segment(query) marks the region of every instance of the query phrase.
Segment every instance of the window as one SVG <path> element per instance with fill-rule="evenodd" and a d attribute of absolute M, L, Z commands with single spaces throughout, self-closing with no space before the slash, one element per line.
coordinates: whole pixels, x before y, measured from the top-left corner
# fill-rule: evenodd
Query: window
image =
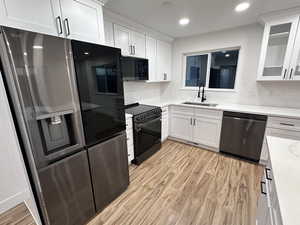
<path fill-rule="evenodd" d="M 199 55 L 191 56 L 187 56 L 186 63 L 186 80 L 185 85 L 188 87 L 193 87 L 201 85 L 205 85 L 206 81 L 207 67 L 208 60 L 208 56 L 207 54 L 205 55 Z"/>
<path fill-rule="evenodd" d="M 185 86 L 186 87 L 198 87 L 199 85 L 204 86 L 211 89 L 234 89 L 235 87 L 236 74 L 239 54 L 239 49 L 233 49 L 231 50 L 226 50 L 209 52 L 205 54 L 191 55 L 186 55 Z"/>

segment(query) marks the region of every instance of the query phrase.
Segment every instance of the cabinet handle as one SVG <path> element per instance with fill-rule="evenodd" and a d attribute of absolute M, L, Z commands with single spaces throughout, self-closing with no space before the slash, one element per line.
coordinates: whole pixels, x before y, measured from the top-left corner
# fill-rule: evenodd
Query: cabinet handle
<path fill-rule="evenodd" d="M 267 192 L 263 190 L 265 189 L 263 188 L 266 184 L 266 182 L 265 181 L 261 181 L 261 193 L 265 195 L 267 195 Z"/>
<path fill-rule="evenodd" d="M 284 70 L 284 75 L 283 79 L 285 80 L 287 71 L 287 69 Z"/>
<path fill-rule="evenodd" d="M 133 52 L 134 56 L 136 54 L 136 50 L 134 45 L 133 47 Z"/>
<path fill-rule="evenodd" d="M 193 124 L 195 127 L 196 123 L 196 119 L 193 120 Z"/>
<path fill-rule="evenodd" d="M 190 125 L 193 125 L 193 120 L 194 119 L 190 118 Z"/>
<path fill-rule="evenodd" d="M 62 34 L 63 33 L 62 26 L 61 17 L 59 16 L 56 18 L 59 32 L 59 34 Z"/>
<path fill-rule="evenodd" d="M 266 168 L 265 170 L 266 174 L 266 179 L 272 181 L 272 179 L 270 175 L 269 176 L 269 172 L 271 172 L 271 169 L 270 168 Z"/>
<path fill-rule="evenodd" d="M 290 75 L 289 79 L 291 80 L 293 72 L 293 67 L 290 72 Z"/>
<path fill-rule="evenodd" d="M 64 21 L 64 23 L 66 31 L 67 36 L 71 35 L 70 34 L 70 32 L 69 21 L 67 17 Z"/>
<path fill-rule="evenodd" d="M 280 123 L 280 125 L 288 126 L 292 127 L 296 126 L 294 124 L 284 123 Z"/>

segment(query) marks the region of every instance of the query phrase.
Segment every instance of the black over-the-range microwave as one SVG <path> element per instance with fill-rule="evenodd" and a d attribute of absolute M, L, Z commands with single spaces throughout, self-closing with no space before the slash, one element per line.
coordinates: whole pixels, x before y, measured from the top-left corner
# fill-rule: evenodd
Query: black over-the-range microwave
<path fill-rule="evenodd" d="M 122 68 L 123 80 L 128 81 L 139 81 L 148 80 L 149 78 L 148 59 L 139 58 L 133 57 L 123 57 L 121 58 L 122 64 Z"/>

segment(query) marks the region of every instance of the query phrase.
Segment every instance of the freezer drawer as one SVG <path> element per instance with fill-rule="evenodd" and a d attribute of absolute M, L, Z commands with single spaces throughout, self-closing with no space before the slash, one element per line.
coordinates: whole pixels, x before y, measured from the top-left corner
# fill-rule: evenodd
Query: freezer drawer
<path fill-rule="evenodd" d="M 94 195 L 96 206 L 96 210 L 99 211 L 103 209 L 123 192 L 125 191 L 129 184 L 129 176 L 127 150 L 127 146 L 126 133 L 124 132 L 119 135 L 104 142 L 88 149 L 88 153 L 89 157 L 91 170 L 92 180 L 94 191 Z"/>
<path fill-rule="evenodd" d="M 38 172 L 40 180 L 42 192 L 44 200 L 44 205 L 47 211 L 48 223 L 52 225 L 83 225 L 95 215 L 95 210 L 92 191 L 87 154 L 86 150 L 76 154 L 49 166 L 43 169 Z"/>

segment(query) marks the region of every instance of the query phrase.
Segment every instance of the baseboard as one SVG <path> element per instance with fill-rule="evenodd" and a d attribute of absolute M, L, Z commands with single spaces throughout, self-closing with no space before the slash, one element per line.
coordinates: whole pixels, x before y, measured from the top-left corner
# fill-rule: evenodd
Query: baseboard
<path fill-rule="evenodd" d="M 180 142 L 186 144 L 201 148 L 205 150 L 213 151 L 214 152 L 219 153 L 219 150 L 215 148 L 208 146 L 204 145 L 191 142 L 181 139 L 169 136 L 168 139 L 171 140 Z"/>
<path fill-rule="evenodd" d="M 5 212 L 23 202 L 30 197 L 28 191 L 22 191 L 24 192 L 20 192 L 6 199 L 1 201 L 0 204 L 0 214 Z"/>

